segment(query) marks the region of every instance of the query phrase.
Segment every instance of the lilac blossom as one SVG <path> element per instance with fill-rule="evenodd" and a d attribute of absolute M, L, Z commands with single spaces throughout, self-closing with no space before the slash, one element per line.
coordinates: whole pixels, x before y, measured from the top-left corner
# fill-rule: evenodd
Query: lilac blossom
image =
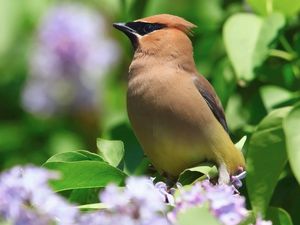
<path fill-rule="evenodd" d="M 126 182 L 126 186 L 124 190 L 120 190 L 119 188 L 114 185 L 109 185 L 100 196 L 100 200 L 107 205 L 109 209 L 107 213 L 111 213 L 114 215 L 107 224 L 116 224 L 116 221 L 118 224 L 147 225 L 154 224 L 161 225 L 165 225 L 169 224 L 165 216 L 163 215 L 166 209 L 165 200 L 165 196 L 161 194 L 150 179 L 145 178 L 129 177 Z"/>
<path fill-rule="evenodd" d="M 118 58 L 119 50 L 115 42 L 107 36 L 106 22 L 103 16 L 89 8 L 78 4 L 64 3 L 49 10 L 41 22 L 36 43 L 33 47 L 30 59 L 30 75 L 25 86 L 23 94 L 23 104 L 25 109 L 30 112 L 45 115 L 50 115 L 58 111 L 70 110 L 82 107 L 95 109 L 99 94 L 97 91 L 101 82 L 101 78 L 116 61 Z"/>
<path fill-rule="evenodd" d="M 61 225 L 73 224 L 78 213 L 76 207 L 70 205 L 61 197 L 55 194 L 50 188 L 47 183 L 49 179 L 54 179 L 58 177 L 56 173 L 50 172 L 44 169 L 29 166 L 25 167 L 16 167 L 0 175 L 0 217 L 14 224 L 20 224 L 29 225 L 33 224 L 40 225 L 49 224 L 52 222 Z"/>
<path fill-rule="evenodd" d="M 233 225 L 238 224 L 247 217 L 248 213 L 245 207 L 245 198 L 235 193 L 235 189 L 233 187 L 223 184 L 217 185 L 213 185 L 207 180 L 202 182 L 202 186 L 205 190 L 207 199 L 210 204 L 210 209 L 215 216 L 224 224 L 229 225 Z"/>
<path fill-rule="evenodd" d="M 144 177 L 129 177 L 126 181 L 125 187 L 121 188 L 110 183 L 99 196 L 101 202 L 105 204 L 106 208 L 101 210 L 90 212 L 80 213 L 75 206 L 68 203 L 61 197 L 53 192 L 48 185 L 48 180 L 58 178 L 58 174 L 42 169 L 30 166 L 25 167 L 16 167 L 0 175 L 0 218 L 10 223 L 17 225 L 48 225 L 52 224 L 61 225 L 113 225 L 117 224 L 122 225 L 169 225 L 177 223 L 176 218 L 178 214 L 192 207 L 207 207 L 210 212 L 224 225 L 236 225 L 243 221 L 249 214 L 245 207 L 245 199 L 241 196 L 236 194 L 234 186 L 227 185 L 223 184 L 219 185 L 213 185 L 208 180 L 196 183 L 188 189 L 178 186 L 178 194 L 174 195 L 174 189 L 169 189 L 165 183 L 161 182 L 153 183 L 153 179 L 149 179 Z M 256 221 L 255 225 L 272 225 L 272 221 L 264 221 L 259 217 Z"/>
<path fill-rule="evenodd" d="M 170 190 L 168 189 L 167 184 L 161 181 L 160 181 L 155 184 L 155 187 L 163 197 L 165 200 L 165 202 L 172 206 L 176 205 L 175 204 L 174 194 L 176 190 L 175 188 L 171 188 Z M 179 186 L 179 184 L 176 185 Z"/>
<path fill-rule="evenodd" d="M 245 171 L 242 169 L 240 169 L 239 173 L 236 175 L 230 177 L 231 183 L 236 190 L 235 190 L 238 194 L 238 190 L 237 189 L 242 187 L 242 181 L 240 181 L 246 177 L 246 171 Z"/>
<path fill-rule="evenodd" d="M 242 221 L 248 216 L 248 212 L 245 207 L 245 198 L 235 193 L 235 189 L 233 186 L 225 185 L 226 184 L 215 185 L 211 184 L 208 180 L 206 180 L 192 186 L 190 190 L 186 190 L 182 189 L 179 190 L 180 194 L 175 200 L 175 207 L 173 211 L 168 216 L 169 219 L 174 222 L 176 221 L 176 215 L 180 212 L 184 211 L 189 208 L 197 206 L 201 206 L 208 205 L 209 209 L 214 216 L 219 219 L 220 222 L 225 225 L 237 225 Z"/>

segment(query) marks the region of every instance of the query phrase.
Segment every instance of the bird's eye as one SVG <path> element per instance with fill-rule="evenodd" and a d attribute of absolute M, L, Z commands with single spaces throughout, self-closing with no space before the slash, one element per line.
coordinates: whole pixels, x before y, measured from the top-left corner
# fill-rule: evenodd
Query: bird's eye
<path fill-rule="evenodd" d="M 161 29 L 165 27 L 165 25 L 157 23 L 153 23 L 139 22 L 129 22 L 125 24 L 137 33 L 142 36 L 150 33 L 156 30 L 157 30 Z"/>
<path fill-rule="evenodd" d="M 155 24 L 145 24 L 145 26 L 143 28 L 143 32 L 146 34 L 154 31 L 156 27 Z"/>

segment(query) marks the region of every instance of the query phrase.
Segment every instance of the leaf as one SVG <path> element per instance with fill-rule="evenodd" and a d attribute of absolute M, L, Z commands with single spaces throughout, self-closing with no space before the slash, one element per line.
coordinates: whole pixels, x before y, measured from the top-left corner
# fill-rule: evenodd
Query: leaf
<path fill-rule="evenodd" d="M 283 118 L 287 115 L 291 108 L 289 107 L 278 109 L 273 111 L 262 120 L 253 134 L 250 140 L 246 158 L 247 164 L 247 176 L 246 178 L 247 188 L 252 206 L 255 213 L 260 212 L 263 214 L 265 213 L 270 200 L 279 177 L 287 161 L 287 157 L 285 147 L 285 139 L 282 124 Z"/>
<path fill-rule="evenodd" d="M 254 10 L 262 15 L 267 15 L 269 10 L 269 12 L 272 11 L 280 12 L 288 16 L 291 16 L 297 13 L 300 9 L 300 1 L 296 0 L 271 0 L 273 1 L 267 0 L 247 0 L 248 3 Z"/>
<path fill-rule="evenodd" d="M 208 177 L 211 178 L 215 177 L 218 175 L 218 171 L 215 165 L 204 163 L 200 165 L 195 167 L 186 169 L 181 173 L 179 177 L 178 182 L 184 185 L 190 184 L 197 180 L 202 180 Z M 204 178 L 203 176 L 204 174 Z"/>
<path fill-rule="evenodd" d="M 83 150 L 77 150 L 76 152 L 81 154 L 85 156 L 90 160 L 99 161 L 104 161 L 104 159 L 100 156 L 97 154 L 93 153 L 89 151 Z"/>
<path fill-rule="evenodd" d="M 97 161 L 105 161 L 98 155 L 87 151 L 81 150 L 77 151 L 73 151 L 60 153 L 53 156 L 49 158 L 46 162 L 67 162 L 84 161 L 88 160 Z"/>
<path fill-rule="evenodd" d="M 236 148 L 242 151 L 243 148 L 246 142 L 247 138 L 247 136 L 243 136 L 235 145 Z"/>
<path fill-rule="evenodd" d="M 125 154 L 123 160 L 124 164 L 124 168 L 123 170 L 128 174 L 137 174 L 138 170 L 140 170 L 139 173 L 144 173 L 145 169 L 143 170 L 140 166 L 145 157 L 140 145 L 139 144 L 130 126 L 129 121 L 125 121 L 123 118 L 122 120 L 110 126 L 110 127 L 107 131 L 103 133 L 103 137 L 107 139 L 115 140 L 116 139 L 127 140 L 124 143 Z M 147 166 L 143 166 L 141 167 L 148 168 L 148 166 Z"/>
<path fill-rule="evenodd" d="M 230 97 L 233 93 L 236 87 L 236 78 L 232 67 L 227 57 L 217 64 L 215 69 L 213 70 L 212 83 L 221 101 L 224 108 L 226 108 L 228 101 Z"/>
<path fill-rule="evenodd" d="M 267 212 L 266 216 L 267 220 L 271 220 L 273 225 L 293 225 L 293 223 L 290 216 L 284 209 L 280 208 L 270 207 Z"/>
<path fill-rule="evenodd" d="M 124 155 L 124 145 L 122 141 L 112 140 L 105 140 L 100 138 L 98 139 L 97 140 L 97 146 L 100 152 L 100 155 L 111 165 L 115 167 L 118 166 L 122 159 Z"/>
<path fill-rule="evenodd" d="M 249 114 L 248 109 L 244 107 L 244 103 L 241 95 L 236 93 L 237 94 L 233 94 L 229 99 L 226 109 L 226 117 L 229 128 L 229 130 L 233 131 L 236 130 L 244 128 L 247 124 L 247 122 L 249 119 Z"/>
<path fill-rule="evenodd" d="M 70 202 L 81 205 L 86 204 L 98 203 L 99 201 L 99 193 L 101 189 L 102 188 L 86 188 L 82 189 L 76 189 L 69 191 L 68 195 L 64 196 L 67 197 Z"/>
<path fill-rule="evenodd" d="M 269 113 L 272 109 L 273 109 L 279 104 L 289 100 L 290 98 L 291 100 L 294 96 L 293 93 L 281 87 L 270 85 L 265 85 L 260 88 L 260 94 L 265 107 Z"/>
<path fill-rule="evenodd" d="M 209 212 L 208 208 L 204 207 L 195 207 L 193 208 L 187 209 L 187 210 L 181 213 L 179 213 L 178 218 L 178 225 L 199 225 L 199 221 L 201 221 L 201 224 L 210 225 L 220 225 L 221 223 Z"/>
<path fill-rule="evenodd" d="M 78 206 L 77 208 L 83 211 L 99 210 L 103 209 L 107 209 L 107 206 L 103 203 L 92 203 L 94 204 L 90 204 L 82 205 Z"/>
<path fill-rule="evenodd" d="M 246 225 L 255 224 L 256 219 L 254 213 L 252 211 L 248 211 L 248 215 L 247 218 L 246 218 L 238 225 Z"/>
<path fill-rule="evenodd" d="M 126 176 L 122 171 L 110 165 L 105 162 L 95 161 L 79 161 L 75 162 L 46 162 L 44 165 L 47 169 L 59 171 L 62 177 L 58 180 L 54 180 L 50 182 L 54 190 L 58 192 L 59 191 L 87 188 L 95 188 L 104 187 L 110 183 L 114 183 L 118 185 L 122 185 Z"/>
<path fill-rule="evenodd" d="M 286 140 L 287 150 L 288 157 L 291 168 L 299 184 L 300 184 L 300 153 L 299 149 L 300 143 L 300 131 L 299 133 L 300 127 L 300 104 L 298 104 L 291 110 L 287 116 L 284 121 L 284 131 Z"/>
<path fill-rule="evenodd" d="M 275 38 L 278 32 L 284 25 L 285 21 L 283 16 L 279 13 L 275 13 L 265 18 L 257 16 L 253 14 L 245 13 L 238 13 L 230 17 L 225 23 L 223 32 L 223 36 L 227 53 L 234 68 L 235 72 L 240 80 L 250 81 L 255 77 L 254 68 L 262 64 L 262 63 L 267 57 L 269 53 L 269 45 Z"/>

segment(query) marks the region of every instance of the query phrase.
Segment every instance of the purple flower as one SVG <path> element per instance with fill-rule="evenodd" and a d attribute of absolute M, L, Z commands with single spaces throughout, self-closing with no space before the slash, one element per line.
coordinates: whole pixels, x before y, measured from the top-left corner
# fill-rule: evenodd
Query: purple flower
<path fill-rule="evenodd" d="M 176 221 L 176 215 L 180 212 L 192 207 L 199 206 L 207 205 L 212 214 L 216 217 L 225 225 L 237 225 L 247 217 L 248 213 L 245 207 L 245 199 L 241 196 L 235 193 L 235 188 L 224 184 L 218 185 L 212 185 L 207 179 L 201 183 L 197 183 L 192 186 L 190 190 L 179 189 L 180 193 L 179 196 L 175 200 L 176 204 L 174 210 L 168 216 L 169 219 L 174 222 Z"/>
<path fill-rule="evenodd" d="M 30 224 L 45 225 L 54 221 L 58 224 L 62 225 L 73 224 L 78 213 L 76 207 L 70 205 L 61 197 L 53 193 L 53 192 L 48 185 L 48 180 L 58 178 L 57 174 L 43 169 L 30 166 L 25 167 L 16 167 L 0 175 L 0 217 L 4 218 L 5 220 L 13 222 L 13 224 Z"/>
<path fill-rule="evenodd" d="M 108 208 L 88 213 L 80 213 L 75 206 L 68 203 L 61 197 L 53 192 L 48 185 L 48 180 L 57 178 L 58 174 L 43 169 L 30 166 L 26 167 L 16 167 L 0 175 L 0 218 L 10 223 L 18 225 L 48 225 L 52 224 L 61 225 L 113 225 L 117 224 L 122 225 L 165 225 L 176 224 L 176 218 L 177 214 L 189 208 L 197 206 L 206 207 L 223 225 L 236 225 L 243 221 L 248 214 L 245 208 L 245 202 L 244 198 L 235 193 L 235 188 L 224 184 L 220 185 L 212 185 L 208 180 L 195 184 L 188 189 L 179 188 L 179 195 L 174 196 L 174 189 L 168 190 L 167 186 L 164 182 L 159 182 L 154 185 L 153 180 L 143 177 L 129 177 L 126 182 L 126 186 L 122 188 L 112 185 L 107 186 L 100 195 L 100 199 Z M 258 218 L 255 225 L 271 225 L 271 221 L 264 221 Z M 175 208 L 169 214 L 167 206 Z"/>
<path fill-rule="evenodd" d="M 213 213 L 216 217 L 220 219 L 220 221 L 227 225 L 235 225 L 240 223 L 244 219 L 245 219 L 248 213 L 245 207 L 245 201 L 244 197 L 234 193 L 235 189 L 231 186 L 223 184 L 219 185 L 213 185 L 207 180 L 202 183 L 202 185 L 206 192 L 206 196 L 210 204 L 210 208 Z"/>
<path fill-rule="evenodd" d="M 82 5 L 68 3 L 70 4 L 62 4 L 49 10 L 42 21 L 38 33 L 38 40 L 32 51 L 30 61 L 30 76 L 25 87 L 23 95 L 23 104 L 25 109 L 30 112 L 45 115 L 50 115 L 57 111 L 70 110 L 77 107 L 94 108 L 98 100 L 97 96 L 101 78 L 118 58 L 119 51 L 115 42 L 106 35 L 105 20 L 101 15 L 90 9 Z"/>
<path fill-rule="evenodd" d="M 129 177 L 126 182 L 126 186 L 124 190 L 120 189 L 114 185 L 109 185 L 100 196 L 101 201 L 107 205 L 108 209 L 107 213 L 112 215 L 108 224 L 123 224 L 146 225 L 150 224 L 165 225 L 169 224 L 166 218 L 162 215 L 165 212 L 166 206 L 164 202 L 165 198 L 154 185 L 150 179 L 145 178 Z"/>
<path fill-rule="evenodd" d="M 171 204 L 169 205 L 174 206 L 175 204 L 175 200 L 173 195 L 175 191 L 175 188 L 171 188 L 169 191 L 167 186 L 165 182 L 160 181 L 155 184 L 155 187 L 163 197 L 164 198 L 166 203 Z"/>
<path fill-rule="evenodd" d="M 109 224 L 109 219 L 107 215 L 104 212 L 100 211 L 101 212 L 98 211 L 90 213 L 85 213 L 81 215 L 79 219 L 77 224 L 75 225 L 105 225 Z"/>
<path fill-rule="evenodd" d="M 243 170 L 243 168 L 241 168 L 239 173 L 237 175 L 233 176 L 231 176 L 231 183 L 236 190 L 234 190 L 238 193 L 239 193 L 237 189 L 241 187 L 242 187 L 242 181 L 240 181 L 246 177 L 246 171 Z"/>

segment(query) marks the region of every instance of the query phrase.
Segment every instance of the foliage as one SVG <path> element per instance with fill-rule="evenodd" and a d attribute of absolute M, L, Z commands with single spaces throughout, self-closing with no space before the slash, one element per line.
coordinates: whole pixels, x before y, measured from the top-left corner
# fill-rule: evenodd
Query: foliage
<path fill-rule="evenodd" d="M 45 19 L 52 9 L 61 5 L 61 1 L 37 0 L 29 0 L 25 3 L 14 0 L 0 0 L 0 97 L 1 101 L 0 120 L 0 160 L 1 170 L 20 164 L 31 163 L 60 171 L 62 175 L 61 179 L 51 181 L 51 188 L 72 202 L 79 204 L 82 209 L 87 210 L 104 207 L 99 203 L 98 192 L 112 182 L 124 187 L 126 177 L 134 175 L 151 175 L 163 179 L 150 168 L 132 131 L 126 115 L 126 79 L 128 67 L 132 56 L 132 49 L 128 40 L 123 36 L 112 30 L 111 23 L 118 21 L 129 21 L 146 16 L 161 13 L 169 13 L 184 17 L 198 26 L 191 37 L 194 48 L 194 56 L 197 68 L 213 84 L 223 104 L 232 138 L 235 143 L 246 135 L 247 139 L 243 150 L 247 163 L 247 176 L 240 193 L 245 197 L 248 209 L 252 210 L 253 218 L 260 216 L 279 225 L 300 224 L 300 167 L 299 143 L 300 108 L 300 4 L 298 0 L 283 1 L 279 0 L 206 0 L 196 1 L 170 0 L 158 1 L 126 0 L 67 1 L 63 4 L 80 4 L 78 8 L 87 8 L 87 14 L 100 14 L 103 37 L 85 36 L 83 27 L 89 26 L 81 20 L 77 21 L 80 42 L 84 48 L 76 48 L 77 53 L 84 49 L 93 52 L 90 43 L 101 46 L 114 46 L 103 50 L 102 57 L 96 57 L 102 64 L 95 72 L 94 61 L 87 61 L 85 57 L 71 61 L 73 66 L 84 64 L 79 75 L 68 67 L 68 76 L 64 76 L 57 66 L 42 68 L 50 79 L 59 73 L 62 77 L 51 81 L 50 85 L 39 86 L 40 90 L 49 91 L 56 99 L 55 110 L 43 115 L 28 111 L 24 105 L 24 90 L 36 72 L 37 65 L 32 65 L 34 52 L 41 43 L 40 35 L 45 27 Z M 215 176 L 217 171 L 212 165 L 200 165 L 183 172 L 179 180 L 185 185 L 204 179 L 204 175 Z M 198 221 L 199 214 L 211 221 L 205 224 L 216 224 L 215 218 L 199 207 L 183 213 L 179 220 L 184 225 Z M 65 62 L 71 62 L 69 52 L 59 48 Z M 39 62 L 49 56 L 49 52 L 55 45 L 49 43 L 47 54 L 40 54 Z M 102 76 L 101 81 L 89 75 Z M 42 95 L 35 94 L 31 98 L 38 99 Z M 249 223 L 253 223 L 253 219 L 249 218 Z M 63 96 L 58 90 L 62 90 Z M 90 69 L 85 68 L 92 65 Z"/>

